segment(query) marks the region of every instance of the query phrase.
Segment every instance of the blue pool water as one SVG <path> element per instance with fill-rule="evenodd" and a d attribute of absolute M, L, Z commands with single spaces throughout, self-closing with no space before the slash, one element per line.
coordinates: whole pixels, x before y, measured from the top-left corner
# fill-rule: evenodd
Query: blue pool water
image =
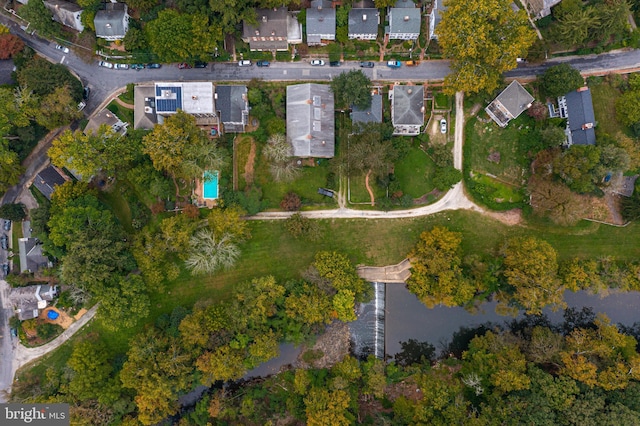
<path fill-rule="evenodd" d="M 210 172 L 206 171 L 204 175 L 203 184 L 203 199 L 218 199 L 218 177 L 219 173 L 218 171 Z"/>

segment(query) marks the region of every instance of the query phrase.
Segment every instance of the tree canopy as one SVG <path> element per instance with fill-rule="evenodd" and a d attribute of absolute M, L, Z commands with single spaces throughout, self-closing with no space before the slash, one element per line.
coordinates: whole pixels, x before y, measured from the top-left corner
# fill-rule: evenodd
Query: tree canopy
<path fill-rule="evenodd" d="M 348 72 L 344 72 L 333 78 L 330 84 L 334 97 L 335 104 L 337 108 L 349 108 L 354 105 L 362 109 L 366 108 L 371 105 L 371 82 L 367 76 L 360 70 L 352 70 Z"/>
<path fill-rule="evenodd" d="M 447 90 L 451 93 L 458 91 L 474 93 L 482 91 L 491 92 L 498 87 L 502 73 L 516 67 L 518 57 L 525 57 L 529 48 L 535 42 L 535 34 L 529 25 L 526 12 L 522 10 L 514 11 L 509 0 L 481 0 L 470 2 L 463 0 L 448 0 L 446 9 L 442 14 L 442 20 L 438 27 L 438 41 L 445 56 L 451 58 L 451 73 L 445 79 Z"/>
<path fill-rule="evenodd" d="M 572 91 L 576 90 L 584 85 L 584 80 L 579 71 L 568 64 L 561 64 L 548 67 L 540 78 L 540 86 L 543 92 L 546 96 L 554 99 L 558 97 L 563 96 Z"/>

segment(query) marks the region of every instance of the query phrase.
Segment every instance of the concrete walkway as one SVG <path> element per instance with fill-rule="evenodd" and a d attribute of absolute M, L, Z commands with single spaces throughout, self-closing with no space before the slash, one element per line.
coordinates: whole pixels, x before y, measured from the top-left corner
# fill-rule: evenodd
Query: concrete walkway
<path fill-rule="evenodd" d="M 404 284 L 411 274 L 410 270 L 411 264 L 407 258 L 395 265 L 381 267 L 361 266 L 357 267 L 357 272 L 359 276 L 367 281 L 372 282 L 397 283 Z"/>

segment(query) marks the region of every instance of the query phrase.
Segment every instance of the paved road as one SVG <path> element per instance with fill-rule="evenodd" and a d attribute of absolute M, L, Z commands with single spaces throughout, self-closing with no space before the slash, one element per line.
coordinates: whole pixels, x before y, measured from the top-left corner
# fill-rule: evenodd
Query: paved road
<path fill-rule="evenodd" d="M 7 396 L 13 381 L 13 370 L 12 366 L 13 358 L 13 347 L 16 343 L 10 334 L 10 328 L 7 320 L 13 315 L 13 309 L 9 304 L 8 300 L 8 295 L 10 287 L 6 281 L 0 279 L 0 403 L 7 401 Z"/>

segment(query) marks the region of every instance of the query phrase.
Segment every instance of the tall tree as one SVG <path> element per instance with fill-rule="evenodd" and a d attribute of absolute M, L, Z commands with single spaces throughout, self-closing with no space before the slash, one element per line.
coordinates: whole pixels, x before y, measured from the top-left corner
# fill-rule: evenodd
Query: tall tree
<path fill-rule="evenodd" d="M 53 92 L 43 96 L 41 99 L 40 108 L 35 117 L 36 122 L 47 129 L 51 130 L 67 124 L 76 119 L 82 118 L 82 112 L 78 110 L 78 103 L 72 96 L 68 86 L 55 87 Z"/>
<path fill-rule="evenodd" d="M 335 104 L 337 108 L 349 108 L 353 105 L 363 109 L 371 105 L 371 82 L 367 76 L 360 70 L 352 70 L 348 72 L 344 72 L 333 78 L 330 84 L 334 97 Z"/>
<path fill-rule="evenodd" d="M 516 67 L 518 57 L 525 57 L 529 48 L 535 42 L 535 34 L 529 25 L 526 12 L 522 10 L 514 11 L 509 0 L 481 0 L 470 2 L 463 0 L 449 0 L 446 8 L 442 15 L 442 22 L 438 26 L 438 41 L 442 48 L 444 55 L 452 59 L 452 73 L 446 77 L 445 83 L 449 92 L 463 91 L 474 93 L 481 91 L 491 92 L 497 88 L 502 73 Z"/>
<path fill-rule="evenodd" d="M 147 317 L 149 313 L 150 302 L 148 297 L 146 285 L 143 280 L 139 275 L 129 275 L 128 277 L 116 276 L 101 289 L 98 298 L 100 302 L 99 310 L 104 327 L 110 330 L 115 330 L 134 327 L 138 321 Z"/>
<path fill-rule="evenodd" d="M 616 118 L 624 125 L 630 126 L 636 123 L 640 122 L 640 90 L 632 90 L 624 93 L 616 99 L 615 104 Z"/>
<path fill-rule="evenodd" d="M 182 14 L 172 9 L 165 9 L 160 12 L 157 18 L 148 23 L 145 27 L 146 37 L 152 50 L 162 62 L 174 62 L 208 57 L 214 50 L 216 44 L 222 40 L 221 28 L 216 25 L 210 25 L 209 19 L 206 15 L 198 14 Z"/>
<path fill-rule="evenodd" d="M 19 182 L 19 178 L 23 171 L 23 169 L 21 165 L 17 154 L 9 149 L 7 142 L 0 139 L 0 193 L 4 193 L 9 188 Z"/>
<path fill-rule="evenodd" d="M 559 64 L 546 69 L 540 79 L 540 85 L 542 90 L 547 97 L 554 98 L 564 95 L 583 86 L 584 80 L 579 71 L 568 64 Z"/>
<path fill-rule="evenodd" d="M 518 305 L 524 308 L 528 314 L 540 314 L 543 308 L 549 305 L 556 307 L 566 307 L 563 297 L 564 290 L 557 277 L 558 264 L 556 251 L 548 242 L 532 237 L 522 237 L 509 240 L 504 250 L 504 275 L 508 284 L 511 288 L 513 301 Z"/>
<path fill-rule="evenodd" d="M 435 227 L 431 230 L 423 232 L 417 244 L 409 254 L 412 265 L 412 273 L 407 282 L 408 289 L 413 293 L 429 308 L 441 303 L 446 306 L 461 306 L 471 301 L 475 294 L 475 289 L 469 280 L 464 277 L 461 265 L 462 261 L 460 257 L 460 244 L 462 240 L 461 234 L 449 230 L 443 227 Z"/>
<path fill-rule="evenodd" d="M 136 148 L 127 138 L 116 133 L 106 125 L 101 125 L 95 132 L 91 132 L 87 135 L 80 131 L 72 132 L 68 130 L 55 140 L 48 152 L 49 157 L 54 165 L 71 169 L 78 173 L 84 181 L 90 181 L 95 174 L 101 171 L 110 176 L 114 176 L 116 172 L 125 168 L 134 158 Z"/>
<path fill-rule="evenodd" d="M 2 34 L 0 37 L 0 60 L 8 59 L 11 58 L 18 53 L 24 48 L 24 44 L 21 39 L 17 36 L 12 34 Z"/>
<path fill-rule="evenodd" d="M 61 35 L 61 29 L 59 24 L 53 20 L 52 13 L 44 4 L 43 0 L 33 0 L 35 1 L 26 3 L 20 10 L 20 16 L 30 23 L 30 28 L 37 31 L 41 35 L 44 37 L 55 37 Z"/>
<path fill-rule="evenodd" d="M 240 255 L 240 251 L 237 245 L 233 242 L 230 234 L 224 234 L 220 237 L 216 237 L 210 230 L 200 230 L 190 240 L 190 249 L 189 256 L 186 260 L 187 267 L 195 274 L 211 274 L 220 269 L 230 269 L 235 263 Z"/>
<path fill-rule="evenodd" d="M 150 156 L 154 166 L 158 170 L 163 171 L 175 178 L 179 177 L 187 179 L 201 177 L 205 169 L 211 168 L 211 164 L 204 163 L 212 158 L 221 158 L 211 151 L 217 151 L 215 147 L 207 146 L 213 144 L 204 132 L 196 126 L 194 117 L 182 111 L 167 118 L 163 124 L 155 127 L 153 131 L 143 138 L 143 151 Z M 203 152 L 208 154 L 202 157 Z"/>
<path fill-rule="evenodd" d="M 50 94 L 54 92 L 56 88 L 67 86 L 67 92 L 77 103 L 82 99 L 83 87 L 81 82 L 64 66 L 60 64 L 55 64 L 36 56 L 28 61 L 25 65 L 19 68 L 17 74 L 17 79 L 21 87 L 26 88 L 38 96 L 42 96 Z"/>

